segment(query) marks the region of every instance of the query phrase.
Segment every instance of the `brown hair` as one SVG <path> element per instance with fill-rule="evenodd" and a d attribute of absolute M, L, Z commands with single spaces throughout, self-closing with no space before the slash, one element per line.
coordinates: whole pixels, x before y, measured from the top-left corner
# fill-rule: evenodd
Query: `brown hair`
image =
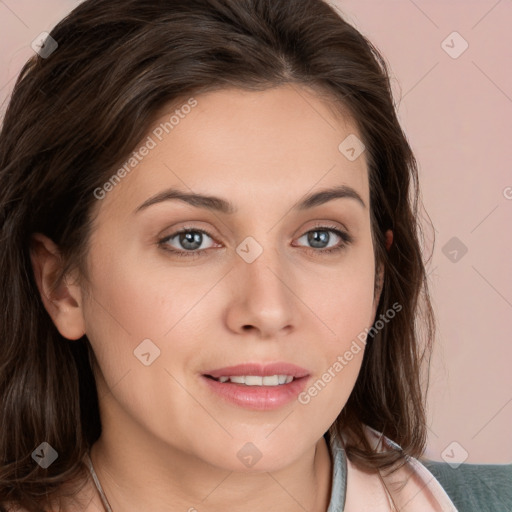
<path fill-rule="evenodd" d="M 61 276 L 74 265 L 83 270 L 95 199 L 93 191 L 105 182 L 143 138 L 161 109 L 193 94 L 228 87 L 262 90 L 288 83 L 309 87 L 326 95 L 355 119 L 367 151 L 370 188 L 371 218 L 376 264 L 384 264 L 385 275 L 376 320 L 397 302 L 403 309 L 376 334 L 369 336 L 359 376 L 347 403 L 330 430 L 349 432 L 353 442 L 347 446 L 347 457 L 363 469 L 396 468 L 410 456 L 422 455 L 426 440 L 425 400 L 421 388 L 423 362 L 429 358 L 435 326 L 420 245 L 421 227 L 417 221 L 419 191 L 416 160 L 397 120 L 386 64 L 376 48 L 323 0 L 85 0 L 50 32 L 59 47 L 46 58 L 35 55 L 23 66 L 7 108 L 0 137 L 0 407 L 0 504 L 16 503 L 31 512 L 40 511 L 65 483 L 86 476 L 83 457 L 101 433 L 97 394 L 90 362 L 94 359 L 87 337 L 71 342 L 60 335 L 42 304 L 30 263 L 30 235 L 37 232 L 46 234 L 59 246 L 64 264 Z M 372 450 L 362 432 L 365 424 L 393 439 L 401 448 L 378 454 Z M 45 470 L 33 461 L 32 451 L 45 440 L 59 453 L 56 461 Z M 386 252 L 384 232 L 392 228 L 395 240 Z"/>

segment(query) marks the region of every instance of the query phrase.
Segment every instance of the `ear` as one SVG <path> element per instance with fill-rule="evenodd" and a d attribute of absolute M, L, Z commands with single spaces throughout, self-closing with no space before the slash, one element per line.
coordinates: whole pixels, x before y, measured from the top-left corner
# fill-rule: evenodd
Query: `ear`
<path fill-rule="evenodd" d="M 375 277 L 375 287 L 374 298 L 373 313 L 372 318 L 375 318 L 376 312 L 382 291 L 383 287 L 384 279 L 384 266 L 382 263 L 379 265 L 379 269 Z M 393 241 L 393 230 L 387 230 L 385 234 L 386 242 L 385 240 L 386 250 L 389 251 Z"/>
<path fill-rule="evenodd" d="M 36 233 L 31 236 L 30 255 L 35 279 L 43 304 L 61 335 L 67 339 L 74 340 L 81 338 L 85 333 L 85 325 L 82 308 L 82 291 L 79 285 L 68 281 L 68 276 L 64 276 L 60 281 L 56 282 L 57 277 L 62 268 L 62 259 L 58 248 L 52 240 L 44 235 Z"/>
<path fill-rule="evenodd" d="M 393 242 L 393 231 L 388 229 L 385 234 L 386 239 L 385 246 L 386 244 L 386 249 L 388 252 Z"/>

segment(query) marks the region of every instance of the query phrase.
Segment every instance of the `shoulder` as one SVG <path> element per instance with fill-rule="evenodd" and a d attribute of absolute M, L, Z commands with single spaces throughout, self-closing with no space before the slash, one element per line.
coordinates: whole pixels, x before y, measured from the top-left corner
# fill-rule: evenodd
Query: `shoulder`
<path fill-rule="evenodd" d="M 454 468 L 448 463 L 423 459 L 419 460 L 438 481 L 460 512 L 477 510 L 481 512 L 512 511 L 512 464 L 461 464 Z"/>

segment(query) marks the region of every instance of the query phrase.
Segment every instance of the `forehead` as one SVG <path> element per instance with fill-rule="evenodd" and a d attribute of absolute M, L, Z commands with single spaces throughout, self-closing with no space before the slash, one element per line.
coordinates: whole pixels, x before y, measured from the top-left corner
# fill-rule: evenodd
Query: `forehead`
<path fill-rule="evenodd" d="M 262 91 L 226 89 L 200 94 L 162 110 L 145 137 L 135 149 L 140 155 L 132 168 L 106 199 L 123 198 L 122 204 L 140 203 L 167 187 L 181 188 L 186 191 L 230 197 L 231 202 L 241 206 L 263 201 L 278 202 L 281 206 L 317 189 L 332 186 L 345 185 L 355 189 L 368 205 L 369 199 L 366 152 L 360 144 L 361 137 L 356 123 L 349 117 L 338 113 L 325 95 L 321 97 L 313 91 L 296 85 L 288 85 Z"/>

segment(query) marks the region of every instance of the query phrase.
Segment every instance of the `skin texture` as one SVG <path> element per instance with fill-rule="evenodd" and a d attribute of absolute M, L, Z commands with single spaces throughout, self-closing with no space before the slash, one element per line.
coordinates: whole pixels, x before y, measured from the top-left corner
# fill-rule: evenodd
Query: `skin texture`
<path fill-rule="evenodd" d="M 114 511 L 242 510 L 263 511 L 325 511 L 330 500 L 331 461 L 323 435 L 343 408 L 355 384 L 363 356 L 363 349 L 307 405 L 294 401 L 274 411 L 252 411 L 225 402 L 206 387 L 201 376 L 209 370 L 241 363 L 287 361 L 309 370 L 311 386 L 347 350 L 360 332 L 373 323 L 379 296 L 374 297 L 374 262 L 370 223 L 368 171 L 365 152 L 351 162 L 337 147 L 351 133 L 361 138 L 354 122 L 334 114 L 327 104 L 310 90 L 288 85 L 260 92 L 231 89 L 197 95 L 197 105 L 98 204 L 87 260 L 88 276 L 80 281 L 74 273 L 50 293 L 51 279 L 59 265 L 58 248 L 46 237 L 35 234 L 32 255 L 36 278 L 45 306 L 61 334 L 72 341 L 87 333 L 99 364 L 96 375 L 103 431 L 90 456 Z M 228 214 L 197 208 L 180 201 L 164 201 L 135 212 L 144 201 L 170 187 L 221 197 L 234 203 L 238 213 Z M 203 256 L 179 258 L 158 242 L 186 226 L 212 233 L 202 237 Z M 301 212 L 292 210 L 293 205 L 314 191 L 340 185 L 352 186 L 364 200 L 365 208 L 353 198 L 340 198 Z M 304 235 L 322 225 L 349 232 L 354 241 L 331 255 L 321 252 L 344 241 L 328 230 L 330 239 L 317 249 Z M 143 339 L 150 339 L 160 350 L 160 356 L 146 367 L 133 354 Z M 249 235 L 264 249 L 261 255 L 249 264 L 235 250 Z M 250 469 L 242 464 L 236 453 L 249 441 L 261 452 L 261 459 Z M 187 252 L 177 236 L 165 246 Z M 103 510 L 96 496 L 87 510 Z M 165 111 L 155 125 L 170 118 Z"/>

